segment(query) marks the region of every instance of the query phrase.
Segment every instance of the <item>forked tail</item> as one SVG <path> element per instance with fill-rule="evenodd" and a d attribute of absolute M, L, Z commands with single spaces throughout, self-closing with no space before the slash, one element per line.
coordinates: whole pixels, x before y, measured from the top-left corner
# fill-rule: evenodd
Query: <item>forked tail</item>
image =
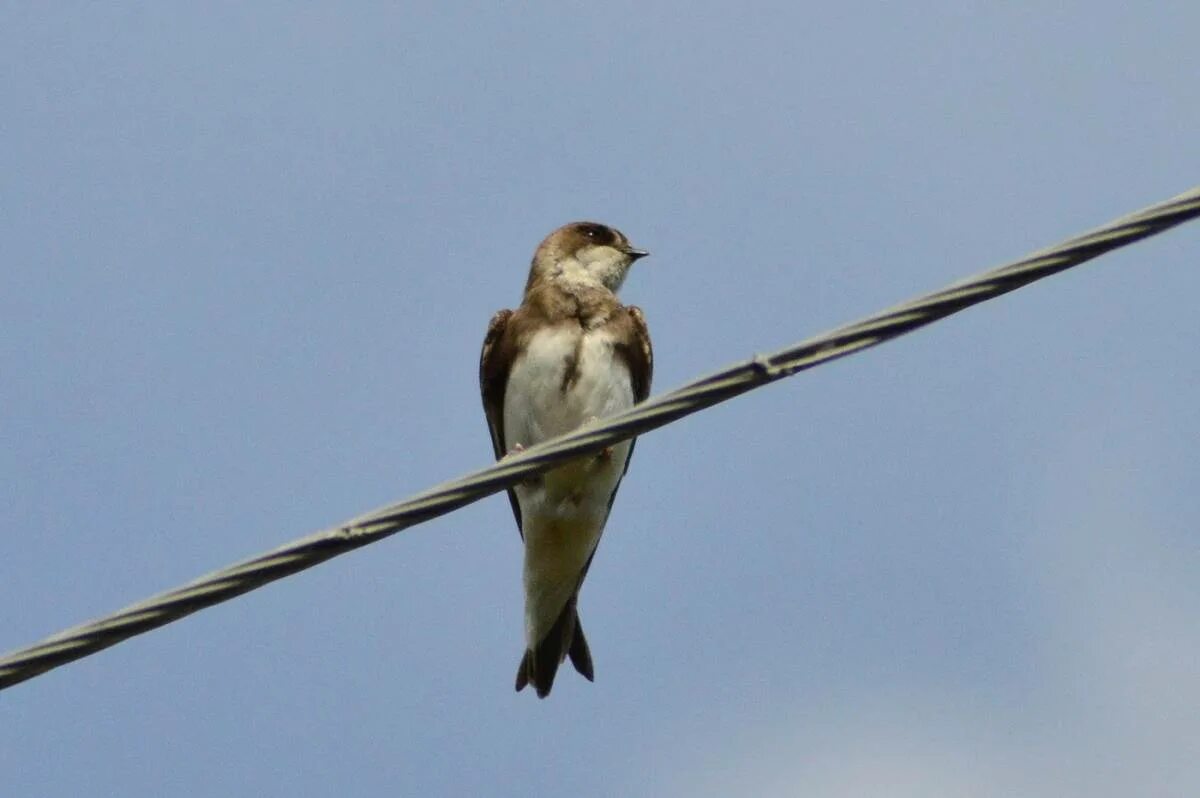
<path fill-rule="evenodd" d="M 576 609 L 575 600 L 567 603 L 559 617 L 544 638 L 532 648 L 526 650 L 518 668 L 515 687 L 519 693 L 526 685 L 533 685 L 539 698 L 544 698 L 549 695 L 559 666 L 569 656 L 576 670 L 589 681 L 594 681 L 593 665 L 588 645 Z"/>

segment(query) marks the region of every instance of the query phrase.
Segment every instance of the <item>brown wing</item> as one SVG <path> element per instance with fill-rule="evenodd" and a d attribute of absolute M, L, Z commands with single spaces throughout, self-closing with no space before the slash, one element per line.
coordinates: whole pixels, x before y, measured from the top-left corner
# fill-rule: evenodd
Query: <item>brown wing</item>
<path fill-rule="evenodd" d="M 641 309 L 635 306 L 626 306 L 621 308 L 621 312 L 613 323 L 617 325 L 616 336 L 615 353 L 626 361 L 630 374 L 635 403 L 641 403 L 648 398 L 651 386 L 653 367 L 653 354 L 647 325 Z M 637 439 L 633 438 L 621 475 L 627 473 Z M 614 489 L 609 501 L 610 511 L 617 491 Z"/>
<path fill-rule="evenodd" d="M 492 441 L 494 453 L 498 461 L 509 451 L 504 438 L 503 418 L 503 405 L 505 392 L 515 352 L 514 340 L 509 333 L 509 322 L 514 312 L 506 309 L 497 312 L 490 321 L 481 352 L 479 373 L 482 402 Z M 519 504 L 513 490 L 507 492 L 519 532 L 523 529 Z"/>
<path fill-rule="evenodd" d="M 641 309 L 635 306 L 624 307 L 623 325 L 628 325 L 628 334 L 622 336 L 623 342 L 616 349 L 626 360 L 631 376 L 635 400 L 640 403 L 648 398 L 651 386 L 653 367 L 653 354 L 647 325 Z"/>

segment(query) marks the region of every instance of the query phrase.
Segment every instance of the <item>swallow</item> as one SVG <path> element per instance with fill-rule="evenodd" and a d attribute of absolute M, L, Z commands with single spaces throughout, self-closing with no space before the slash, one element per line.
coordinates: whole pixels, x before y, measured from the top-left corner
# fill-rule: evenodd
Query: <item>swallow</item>
<path fill-rule="evenodd" d="M 616 295 L 634 262 L 648 255 L 614 228 L 592 222 L 573 222 L 554 231 L 536 247 L 520 307 L 495 313 L 489 325 L 480 357 L 480 393 L 497 460 L 626 409 L 648 398 L 653 362 L 651 343 L 643 313 L 637 307 L 621 305 Z M 540 699 L 549 695 L 558 669 L 568 656 L 578 673 L 594 681 L 593 661 L 577 612 L 578 597 L 636 443 L 629 439 L 595 454 L 573 460 L 507 490 L 524 548 L 523 565 L 525 648 L 516 676 L 516 691 L 532 685 Z"/>

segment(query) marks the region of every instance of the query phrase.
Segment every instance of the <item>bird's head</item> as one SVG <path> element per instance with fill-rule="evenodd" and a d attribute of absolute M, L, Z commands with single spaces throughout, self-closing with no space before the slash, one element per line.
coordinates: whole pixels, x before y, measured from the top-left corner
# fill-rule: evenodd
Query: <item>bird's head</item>
<path fill-rule="evenodd" d="M 603 287 L 615 293 L 620 287 L 629 269 L 635 261 L 650 254 L 632 246 L 626 236 L 614 228 L 594 222 L 575 222 L 563 226 L 552 232 L 539 246 L 534 255 L 527 288 L 543 280 L 562 280 L 578 284 Z"/>

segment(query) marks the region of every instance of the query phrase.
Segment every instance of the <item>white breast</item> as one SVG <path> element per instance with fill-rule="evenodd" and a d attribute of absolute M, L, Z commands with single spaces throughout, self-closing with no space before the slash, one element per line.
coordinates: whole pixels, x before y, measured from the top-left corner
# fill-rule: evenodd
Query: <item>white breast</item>
<path fill-rule="evenodd" d="M 574 429 L 593 418 L 601 418 L 631 407 L 634 400 L 630 374 L 623 360 L 614 357 L 612 336 L 605 330 L 583 331 L 572 325 L 557 325 L 534 335 L 524 353 L 516 360 L 508 380 L 504 403 L 504 424 L 506 444 L 510 449 L 517 443 L 527 447 Z M 568 373 L 573 367 L 576 371 L 573 381 L 564 388 Z"/>

